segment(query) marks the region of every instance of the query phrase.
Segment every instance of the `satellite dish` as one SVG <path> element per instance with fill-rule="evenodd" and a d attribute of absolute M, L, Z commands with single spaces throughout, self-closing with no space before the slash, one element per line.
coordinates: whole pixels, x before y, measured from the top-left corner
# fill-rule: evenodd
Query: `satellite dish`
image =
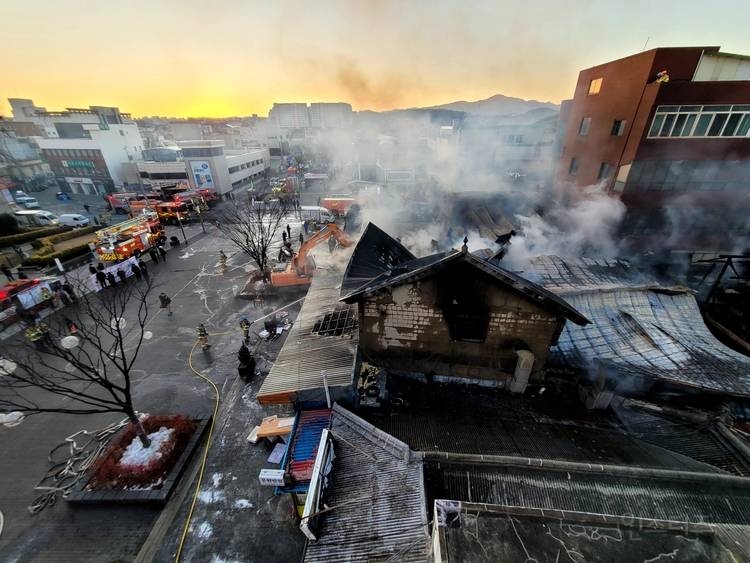
<path fill-rule="evenodd" d="M 76 347 L 80 344 L 80 338 L 71 335 L 66 337 L 62 338 L 60 342 L 62 347 L 68 350 L 72 349 Z"/>

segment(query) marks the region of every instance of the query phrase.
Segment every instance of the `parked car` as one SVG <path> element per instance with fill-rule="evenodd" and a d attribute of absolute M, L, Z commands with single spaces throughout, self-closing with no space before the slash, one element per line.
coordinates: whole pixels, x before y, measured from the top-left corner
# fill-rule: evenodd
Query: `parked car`
<path fill-rule="evenodd" d="M 77 214 L 61 214 L 58 219 L 61 225 L 70 226 L 77 228 L 84 227 L 88 226 L 90 222 L 89 218 L 83 215 Z"/>
<path fill-rule="evenodd" d="M 24 207 L 28 209 L 38 209 L 40 206 L 36 198 L 30 196 L 24 192 L 19 190 L 15 193 L 14 198 L 16 203 L 20 206 Z"/>

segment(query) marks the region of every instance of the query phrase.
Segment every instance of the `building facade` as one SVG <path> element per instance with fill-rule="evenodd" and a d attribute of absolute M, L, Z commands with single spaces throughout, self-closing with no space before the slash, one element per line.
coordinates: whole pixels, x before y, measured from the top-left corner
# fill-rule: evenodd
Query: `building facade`
<path fill-rule="evenodd" d="M 310 127 L 310 119 L 307 104 L 303 103 L 274 103 L 272 108 L 269 113 L 269 119 L 275 122 L 279 129 L 306 129 Z"/>
<path fill-rule="evenodd" d="M 600 184 L 623 200 L 628 209 L 623 232 L 635 240 L 656 237 L 672 249 L 706 248 L 725 249 L 734 237 L 747 235 L 750 181 L 750 57 L 721 53 L 718 47 L 688 47 L 684 48 L 658 48 L 581 71 L 573 99 L 564 103 L 561 114 L 566 125 L 557 174 L 557 187 L 563 194 L 574 197 L 585 187 Z"/>
<path fill-rule="evenodd" d="M 120 112 L 117 107 L 91 106 L 87 109 L 69 108 L 63 111 L 48 111 L 44 108 L 35 106 L 32 100 L 22 99 L 9 99 L 15 121 L 33 123 L 43 134 L 39 137 L 31 137 L 39 148 L 61 187 L 66 188 L 74 193 L 103 194 L 124 186 L 125 176 L 121 163 L 142 160 L 143 140 L 136 124 L 128 114 Z"/>
<path fill-rule="evenodd" d="M 254 149 L 242 151 L 225 151 L 224 141 L 213 140 L 209 141 L 182 141 L 180 145 L 191 188 L 204 188 L 211 189 L 220 194 L 226 194 L 234 190 L 250 187 L 254 181 L 266 176 L 271 164 L 269 149 Z"/>

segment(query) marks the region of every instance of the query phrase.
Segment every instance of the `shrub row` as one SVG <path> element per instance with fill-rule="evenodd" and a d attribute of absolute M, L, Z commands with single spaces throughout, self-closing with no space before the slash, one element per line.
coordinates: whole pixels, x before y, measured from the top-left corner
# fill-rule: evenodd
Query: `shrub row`
<path fill-rule="evenodd" d="M 88 244 L 83 244 L 57 252 L 46 253 L 44 252 L 39 253 L 39 252 L 24 260 L 23 266 L 32 267 L 44 267 L 53 265 L 56 257 L 62 262 L 89 253 L 90 251 Z"/>
<path fill-rule="evenodd" d="M 29 230 L 17 234 L 0 237 L 0 248 L 4 248 L 9 246 L 21 244 L 33 240 L 49 236 L 67 232 L 72 230 L 72 227 L 61 226 L 59 227 L 46 227 Z"/>

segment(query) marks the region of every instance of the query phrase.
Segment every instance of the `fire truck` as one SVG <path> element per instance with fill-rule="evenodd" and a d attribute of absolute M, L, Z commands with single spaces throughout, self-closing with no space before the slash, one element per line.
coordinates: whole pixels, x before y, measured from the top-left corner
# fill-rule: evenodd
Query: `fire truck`
<path fill-rule="evenodd" d="M 96 232 L 95 239 L 96 252 L 101 261 L 112 262 L 126 259 L 132 256 L 136 256 L 161 243 L 165 242 L 166 238 L 164 229 L 159 220 L 157 213 L 150 211 L 144 211 L 142 215 Z"/>

